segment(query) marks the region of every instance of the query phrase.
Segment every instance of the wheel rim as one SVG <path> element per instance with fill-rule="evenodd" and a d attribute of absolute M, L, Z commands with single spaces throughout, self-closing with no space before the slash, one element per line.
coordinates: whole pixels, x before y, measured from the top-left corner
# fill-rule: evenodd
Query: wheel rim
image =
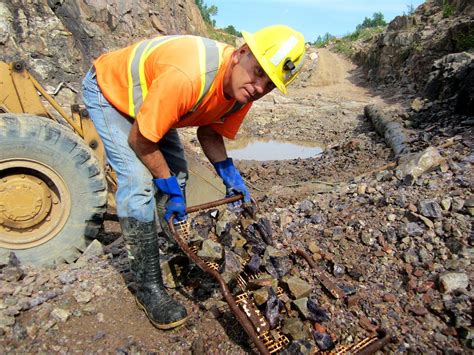
<path fill-rule="evenodd" d="M 10 249 L 25 249 L 37 246 L 46 242 L 58 234 L 66 223 L 71 210 L 71 196 L 66 184 L 59 174 L 52 168 L 41 162 L 25 159 L 13 159 L 0 162 L 0 247 Z"/>

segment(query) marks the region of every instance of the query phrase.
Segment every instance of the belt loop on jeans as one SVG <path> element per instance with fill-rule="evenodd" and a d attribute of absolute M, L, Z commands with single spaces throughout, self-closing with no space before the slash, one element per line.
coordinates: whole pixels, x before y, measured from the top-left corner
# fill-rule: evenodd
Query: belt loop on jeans
<path fill-rule="evenodd" d="M 94 65 L 93 64 L 89 70 L 90 74 L 91 74 L 92 78 L 96 77 L 96 70 Z"/>

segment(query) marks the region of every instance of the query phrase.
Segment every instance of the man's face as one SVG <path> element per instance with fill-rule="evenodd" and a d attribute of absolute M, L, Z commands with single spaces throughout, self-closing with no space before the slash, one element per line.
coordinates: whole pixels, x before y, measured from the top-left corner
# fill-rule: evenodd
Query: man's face
<path fill-rule="evenodd" d="M 239 103 L 244 104 L 257 100 L 265 95 L 275 88 L 275 86 L 251 52 L 247 45 L 239 48 L 232 58 L 232 66 L 229 84 L 224 89 L 225 94 L 230 97 L 236 99 Z"/>

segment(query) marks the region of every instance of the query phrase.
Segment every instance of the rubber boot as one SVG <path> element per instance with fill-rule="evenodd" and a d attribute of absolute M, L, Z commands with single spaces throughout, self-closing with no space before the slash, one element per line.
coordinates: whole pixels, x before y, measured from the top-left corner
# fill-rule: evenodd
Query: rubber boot
<path fill-rule="evenodd" d="M 120 222 L 128 253 L 131 268 L 137 287 L 135 297 L 138 304 L 145 312 L 147 316 L 154 326 L 160 329 L 170 329 L 178 326 L 184 323 L 187 318 L 187 311 L 182 305 L 170 297 L 164 287 L 160 265 L 158 242 L 155 222 L 141 222 L 133 218 L 120 218 Z"/>

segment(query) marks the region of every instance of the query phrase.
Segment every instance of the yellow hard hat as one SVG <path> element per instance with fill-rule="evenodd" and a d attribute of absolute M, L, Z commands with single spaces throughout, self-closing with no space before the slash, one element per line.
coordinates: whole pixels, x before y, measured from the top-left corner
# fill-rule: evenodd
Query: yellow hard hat
<path fill-rule="evenodd" d="M 259 30 L 252 34 L 248 32 L 242 31 L 243 38 L 253 54 L 265 72 L 280 91 L 285 94 L 287 93 L 286 87 L 294 80 L 300 71 L 305 59 L 305 43 L 304 36 L 299 32 L 285 25 L 272 25 Z"/>

